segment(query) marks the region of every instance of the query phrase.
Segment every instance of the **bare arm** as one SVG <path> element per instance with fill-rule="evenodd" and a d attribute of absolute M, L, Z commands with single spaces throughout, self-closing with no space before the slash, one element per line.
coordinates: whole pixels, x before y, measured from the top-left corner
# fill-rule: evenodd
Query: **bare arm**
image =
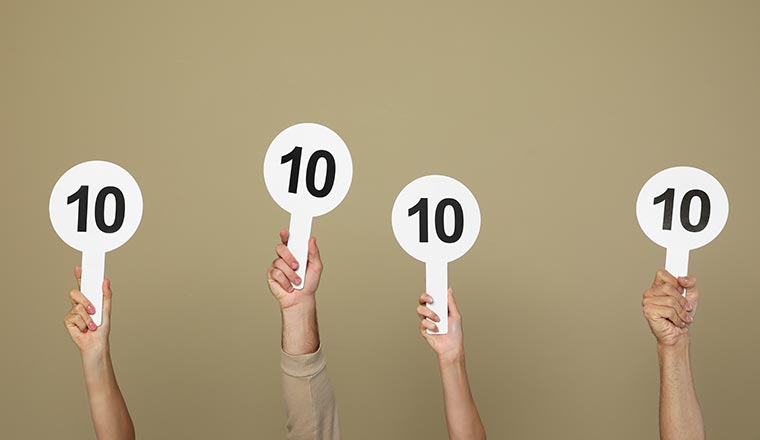
<path fill-rule="evenodd" d="M 454 299 L 453 292 L 450 288 L 448 294 L 449 324 L 448 335 L 433 335 L 426 333 L 427 328 L 437 332 L 437 327 L 433 321 L 439 321 L 438 316 L 426 306 L 434 301 L 431 296 L 425 293 L 420 296 L 417 312 L 421 320 L 419 328 L 420 332 L 437 354 L 443 388 L 445 412 L 450 440 L 486 440 L 486 433 L 471 392 L 466 370 L 462 326 L 462 319 Z"/>
<path fill-rule="evenodd" d="M 111 303 L 112 293 L 109 279 L 103 282 L 103 321 L 101 326 L 97 327 L 89 316 L 96 311 L 79 289 L 70 292 L 72 307 L 64 319 L 65 326 L 80 352 L 91 414 L 97 438 L 101 440 L 110 440 L 135 439 L 134 427 L 125 402 L 118 385 L 111 360 L 109 343 Z M 76 267 L 75 274 L 79 285 L 81 285 L 81 267 Z"/>
<path fill-rule="evenodd" d="M 690 361 L 690 348 L 689 327 L 693 322 L 698 303 L 698 293 L 694 276 L 676 278 L 662 269 L 657 274 L 651 288 L 644 293 L 643 310 L 651 329 L 657 340 L 657 348 L 660 371 L 660 407 L 659 414 L 660 434 L 661 440 L 700 440 L 705 438 L 704 422 L 693 383 Z M 682 296 L 684 289 L 687 295 Z"/>

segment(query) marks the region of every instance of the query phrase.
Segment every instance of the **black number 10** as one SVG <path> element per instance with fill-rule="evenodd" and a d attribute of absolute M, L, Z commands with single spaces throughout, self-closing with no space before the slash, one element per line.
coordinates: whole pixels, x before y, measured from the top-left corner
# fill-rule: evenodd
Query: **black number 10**
<path fill-rule="evenodd" d="M 691 232 L 699 232 L 705 229 L 709 221 L 711 208 L 709 196 L 703 191 L 699 190 L 690 190 L 684 196 L 681 203 L 680 212 L 680 222 L 684 229 Z M 654 205 L 664 202 L 663 230 L 671 230 L 674 204 L 674 200 L 675 188 L 668 188 L 665 192 L 654 199 Z M 689 217 L 691 202 L 696 197 L 700 198 L 701 205 L 701 209 L 699 221 L 695 224 L 692 224 Z"/>
<path fill-rule="evenodd" d="M 453 243 L 459 240 L 463 234 L 464 220 L 463 211 L 461 205 L 457 200 L 450 198 L 445 198 L 439 202 L 436 208 L 435 217 L 435 228 L 438 238 L 445 243 Z M 419 213 L 419 236 L 420 242 L 428 242 L 428 198 L 421 198 L 418 203 L 408 210 L 408 216 L 412 216 Z M 452 234 L 448 235 L 445 230 L 444 223 L 444 215 L 446 207 L 452 207 L 454 214 L 454 230 Z"/>
<path fill-rule="evenodd" d="M 97 196 L 95 206 L 95 219 L 97 227 L 104 233 L 114 233 L 120 229 L 124 221 L 125 201 L 122 191 L 115 187 L 111 186 L 102 189 Z M 74 193 L 67 198 L 67 204 L 78 202 L 78 211 L 77 232 L 86 232 L 87 228 L 88 196 L 89 190 L 88 186 L 83 185 Z M 108 195 L 113 195 L 115 202 L 115 214 L 113 223 L 109 226 L 105 220 L 105 200 Z"/>
<path fill-rule="evenodd" d="M 335 160 L 332 154 L 325 150 L 318 150 L 312 154 L 308 161 L 306 173 L 306 185 L 309 193 L 318 198 L 322 198 L 328 195 L 333 187 L 335 179 L 336 167 Z M 297 146 L 291 152 L 281 157 L 281 165 L 292 161 L 288 191 L 293 194 L 297 193 L 302 152 L 302 147 Z M 320 159 L 324 159 L 326 164 L 327 169 L 324 183 L 321 189 L 316 188 L 316 168 Z"/>

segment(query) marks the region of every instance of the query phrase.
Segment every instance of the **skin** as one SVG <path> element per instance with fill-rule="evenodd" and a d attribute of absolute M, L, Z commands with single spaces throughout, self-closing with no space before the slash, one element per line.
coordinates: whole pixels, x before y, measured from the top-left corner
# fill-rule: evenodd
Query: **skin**
<path fill-rule="evenodd" d="M 697 309 L 699 296 L 695 277 L 691 276 L 675 278 L 665 270 L 659 270 L 651 287 L 644 292 L 642 304 L 644 315 L 656 339 L 660 371 L 660 409 L 659 413 L 660 435 L 661 440 L 701 440 L 705 438 L 704 422 L 694 387 L 690 363 L 690 346 L 689 327 L 694 321 L 694 315 Z"/>
<path fill-rule="evenodd" d="M 109 337 L 111 326 L 111 303 L 112 295 L 110 279 L 103 282 L 103 310 L 101 327 L 97 327 L 90 316 L 95 313 L 95 308 L 81 292 L 81 267 L 77 266 L 75 272 L 78 288 L 70 292 L 71 308 L 64 318 L 64 324 L 80 353 L 89 401 L 90 410 L 97 438 L 101 440 L 131 440 L 135 438 L 134 427 L 125 402 L 117 383 L 110 355 Z"/>
<path fill-rule="evenodd" d="M 282 318 L 282 350 L 289 355 L 302 355 L 316 352 L 320 345 L 315 293 L 318 288 L 323 268 L 315 237 L 310 238 L 308 246 L 306 281 L 303 290 L 296 290 L 292 287 L 292 283 L 298 284 L 302 281 L 295 272 L 298 267 L 298 263 L 288 249 L 287 245 L 289 236 L 288 231 L 284 230 L 280 232 L 280 242 L 275 249 L 277 256 L 268 269 L 267 274 L 268 284 L 271 292 L 280 305 Z"/>
<path fill-rule="evenodd" d="M 448 303 L 449 323 L 448 334 L 442 335 L 427 334 L 426 330 L 439 331 L 435 323 L 440 321 L 439 317 L 427 306 L 433 302 L 433 298 L 425 292 L 420 296 L 417 308 L 417 313 L 420 320 L 419 331 L 422 336 L 429 344 L 437 355 L 443 388 L 446 420 L 450 440 L 481 440 L 486 439 L 486 434 L 472 395 L 466 371 L 462 324 L 462 318 L 455 301 L 453 290 L 448 289 Z"/>

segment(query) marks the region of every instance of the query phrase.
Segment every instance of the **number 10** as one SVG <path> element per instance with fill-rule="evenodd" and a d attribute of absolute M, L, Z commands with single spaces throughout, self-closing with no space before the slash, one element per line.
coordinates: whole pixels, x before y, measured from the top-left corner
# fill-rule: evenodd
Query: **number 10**
<path fill-rule="evenodd" d="M 95 206 L 95 218 L 97 227 L 104 233 L 113 233 L 119 230 L 124 222 L 125 200 L 122 191 L 115 187 L 111 186 L 102 189 L 97 196 Z M 67 198 L 67 205 L 78 201 L 78 209 L 77 232 L 87 232 L 87 226 L 88 200 L 89 186 L 83 185 L 75 192 Z M 109 226 L 105 220 L 105 200 L 108 195 L 114 195 L 116 209 L 113 223 Z"/>
<path fill-rule="evenodd" d="M 707 194 L 703 191 L 694 189 L 687 192 L 682 199 L 680 210 L 680 222 L 684 229 L 691 232 L 699 232 L 705 229 L 709 221 L 711 208 L 710 200 Z M 672 230 L 672 224 L 675 188 L 668 188 L 664 193 L 654 198 L 654 205 L 664 202 L 663 230 Z M 695 224 L 692 224 L 689 217 L 691 202 L 696 197 L 700 198 L 701 205 L 701 209 L 699 221 Z"/>
<path fill-rule="evenodd" d="M 327 196 L 331 191 L 335 181 L 336 165 L 335 160 L 332 154 L 325 150 L 317 150 L 310 158 L 307 165 L 306 176 L 306 182 L 307 190 L 315 197 L 322 198 Z M 302 152 L 302 147 L 297 146 L 289 153 L 281 157 L 281 165 L 292 161 L 289 183 L 288 192 L 295 194 L 297 192 Z M 326 163 L 326 174 L 324 183 L 321 189 L 316 189 L 316 168 L 320 159 L 324 159 Z"/>
<path fill-rule="evenodd" d="M 451 198 L 445 198 L 439 202 L 436 208 L 435 217 L 435 228 L 438 238 L 445 243 L 453 243 L 459 240 L 462 236 L 464 225 L 464 221 L 463 210 L 460 203 L 456 200 Z M 419 231 L 419 238 L 420 242 L 428 242 L 428 198 L 421 198 L 415 205 L 408 210 L 408 214 L 410 217 L 418 213 L 420 214 Z M 445 230 L 444 223 L 444 215 L 447 207 L 452 207 L 454 214 L 454 230 L 452 234 L 448 235 Z"/>

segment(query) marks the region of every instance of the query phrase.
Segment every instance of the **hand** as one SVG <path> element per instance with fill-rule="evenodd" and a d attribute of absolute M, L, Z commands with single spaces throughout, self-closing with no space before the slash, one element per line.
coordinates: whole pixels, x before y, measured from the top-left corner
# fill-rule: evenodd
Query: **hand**
<path fill-rule="evenodd" d="M 300 266 L 287 247 L 289 235 L 288 231 L 284 230 L 280 232 L 281 243 L 276 246 L 276 253 L 278 258 L 273 261 L 267 272 L 268 283 L 270 290 L 279 303 L 282 310 L 303 304 L 313 303 L 315 299 L 315 294 L 319 284 L 323 267 L 315 237 L 310 238 L 308 246 L 308 261 L 306 273 L 306 280 L 302 290 L 295 290 L 292 284 L 300 284 L 301 281 L 295 271 Z"/>
<path fill-rule="evenodd" d="M 433 303 L 433 298 L 425 292 L 420 296 L 417 311 L 418 316 L 421 320 L 419 330 L 421 334 L 434 350 L 438 356 L 439 361 L 458 361 L 463 359 L 464 355 L 464 349 L 462 325 L 462 319 L 455 301 L 452 288 L 448 288 L 448 333 L 444 335 L 428 334 L 425 330 L 438 331 L 438 326 L 434 323 L 441 321 L 437 314 L 426 306 Z"/>
<path fill-rule="evenodd" d="M 652 332 L 657 339 L 658 343 L 664 346 L 672 346 L 680 342 L 688 340 L 688 333 L 689 327 L 693 322 L 698 303 L 698 291 L 696 285 L 696 278 L 692 276 L 675 278 L 665 270 L 659 270 L 650 289 L 644 292 L 642 301 L 643 311 Z M 686 293 L 685 297 L 681 294 L 685 288 Z"/>
<path fill-rule="evenodd" d="M 78 288 L 71 291 L 69 295 L 72 306 L 64 318 L 64 324 L 81 355 L 97 354 L 96 355 L 107 353 L 109 345 L 111 301 L 112 295 L 110 280 L 105 279 L 102 286 L 103 296 L 102 326 L 97 327 L 90 316 L 95 313 L 95 308 L 80 290 L 82 270 L 81 266 L 76 266 L 75 272 Z"/>

